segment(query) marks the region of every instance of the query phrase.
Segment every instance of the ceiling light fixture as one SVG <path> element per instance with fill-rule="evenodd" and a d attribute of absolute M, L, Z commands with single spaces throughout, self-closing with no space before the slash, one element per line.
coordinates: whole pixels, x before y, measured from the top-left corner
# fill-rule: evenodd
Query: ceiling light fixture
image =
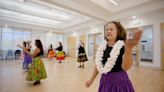
<path fill-rule="evenodd" d="M 77 36 L 77 32 L 76 34 L 75 32 L 71 35 L 76 36 Z"/>
<path fill-rule="evenodd" d="M 22 2 L 24 2 L 24 0 L 19 0 Z"/>
<path fill-rule="evenodd" d="M 108 0 L 116 6 L 120 5 L 117 3 L 119 2 L 117 2 L 114 0 Z"/>
<path fill-rule="evenodd" d="M 42 8 L 48 10 L 46 9 L 50 10 L 50 11 L 52 14 L 54 16 L 64 20 L 69 20 L 73 18 L 71 17 L 66 13 L 63 11 L 58 10 L 60 9 L 56 9 L 52 7 L 46 6 L 48 5 L 43 5 L 39 3 L 35 3 L 35 2 L 30 1 L 27 3 L 29 3 L 39 8 Z"/>
<path fill-rule="evenodd" d="M 138 18 L 136 16 L 132 16 L 133 20 L 134 19 Z"/>
<path fill-rule="evenodd" d="M 55 14 L 54 16 L 67 20 L 70 20 L 71 18 L 69 14 L 64 12 L 62 12 L 58 10 L 52 9 L 53 8 L 49 9 Z"/>

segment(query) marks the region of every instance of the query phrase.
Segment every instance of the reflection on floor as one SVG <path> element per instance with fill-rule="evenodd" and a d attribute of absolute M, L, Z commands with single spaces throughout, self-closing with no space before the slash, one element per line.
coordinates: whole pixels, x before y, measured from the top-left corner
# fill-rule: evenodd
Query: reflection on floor
<path fill-rule="evenodd" d="M 66 59 L 63 63 L 59 63 L 55 60 L 48 61 L 47 59 L 44 59 L 44 61 L 48 77 L 47 79 L 42 81 L 41 85 L 39 85 L 33 86 L 31 82 L 27 82 L 25 79 L 27 72 L 23 71 L 21 65 L 21 61 L 0 61 L 0 92 L 97 92 L 99 81 L 100 75 L 96 78 L 93 84 L 90 88 L 85 88 L 85 82 L 90 76 L 92 72 L 93 68 L 93 61 L 91 61 L 87 62 L 85 67 L 86 68 L 82 69 L 77 68 L 78 64 L 77 65 L 76 59 L 68 58 L 66 58 Z M 137 67 L 133 66 L 128 72 L 130 78 L 136 91 L 137 92 L 164 92 L 164 71 L 160 71 L 159 69 L 148 68 L 144 67 Z"/>

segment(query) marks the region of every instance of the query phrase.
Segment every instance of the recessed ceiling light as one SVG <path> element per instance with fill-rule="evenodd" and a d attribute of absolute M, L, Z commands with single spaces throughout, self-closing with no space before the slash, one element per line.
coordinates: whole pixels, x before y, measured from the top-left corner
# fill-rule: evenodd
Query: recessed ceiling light
<path fill-rule="evenodd" d="M 19 0 L 22 2 L 24 2 L 24 0 Z"/>
<path fill-rule="evenodd" d="M 138 18 L 136 16 L 132 16 L 133 20 L 134 19 Z"/>
<path fill-rule="evenodd" d="M 76 36 L 77 36 L 77 32 L 76 34 L 75 32 L 71 35 Z"/>
<path fill-rule="evenodd" d="M 119 2 L 117 2 L 114 0 L 108 0 L 116 6 L 120 5 L 117 3 Z"/>

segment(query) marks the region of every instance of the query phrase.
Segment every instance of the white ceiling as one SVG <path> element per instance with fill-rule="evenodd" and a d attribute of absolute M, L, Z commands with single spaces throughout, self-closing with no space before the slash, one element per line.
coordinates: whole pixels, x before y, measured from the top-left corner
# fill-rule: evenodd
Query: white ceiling
<path fill-rule="evenodd" d="M 86 27 L 102 23 L 109 21 L 123 18 L 130 17 L 134 15 L 141 15 L 147 13 L 145 12 L 150 12 L 158 10 L 164 8 L 164 0 L 114 0 L 119 3 L 119 7 L 112 4 L 109 0 L 0 0 L 0 24 L 3 25 L 15 26 L 35 29 L 54 30 L 52 31 L 66 32 L 74 30 L 78 30 L 79 28 Z"/>
<path fill-rule="evenodd" d="M 39 1 L 31 0 L 27 0 L 23 2 L 20 0 L 0 0 L 0 19 L 16 22 L 29 24 L 43 26 L 51 28 L 60 29 L 64 29 L 71 26 L 81 23 L 91 20 L 91 18 L 87 16 L 76 13 L 72 11 L 67 10 L 53 5 Z"/>
<path fill-rule="evenodd" d="M 152 1 L 154 0 L 113 0 L 116 1 L 118 4 L 118 6 L 116 6 L 111 2 L 109 1 L 111 0 L 89 0 L 91 1 L 98 5 L 99 6 L 103 8 L 108 10 L 109 11 L 113 13 L 116 12 L 129 8 L 139 5 Z"/>

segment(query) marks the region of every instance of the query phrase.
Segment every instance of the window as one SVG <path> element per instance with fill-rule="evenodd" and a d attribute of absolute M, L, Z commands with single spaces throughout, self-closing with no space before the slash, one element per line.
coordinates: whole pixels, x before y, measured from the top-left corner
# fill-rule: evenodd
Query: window
<path fill-rule="evenodd" d="M 46 47 L 48 50 L 49 45 L 52 44 L 54 49 L 55 48 L 58 46 L 58 42 L 62 42 L 63 44 L 63 34 L 56 34 L 51 32 L 47 32 L 46 35 Z"/>
<path fill-rule="evenodd" d="M 13 40 L 12 42 L 13 36 L 13 32 L 11 28 L 5 27 L 3 28 L 2 29 L 2 50 L 6 50 L 13 49 Z"/>
<path fill-rule="evenodd" d="M 16 46 L 19 44 L 21 44 L 22 46 L 23 38 L 22 40 L 23 36 L 22 34 L 23 34 L 22 30 L 15 29 L 13 32 L 13 50 L 21 49 Z"/>
<path fill-rule="evenodd" d="M 31 40 L 31 33 L 32 32 L 28 31 L 27 32 L 22 29 L 15 28 L 3 27 L 2 30 L 2 50 L 14 50 L 21 49 L 16 46 L 19 44 L 23 45 L 22 44 L 22 42 L 25 41 Z"/>
<path fill-rule="evenodd" d="M 63 44 L 63 34 L 57 34 L 57 40 L 58 42 L 62 42 Z"/>
<path fill-rule="evenodd" d="M 24 31 L 23 34 L 23 41 L 31 41 L 32 36 L 31 31 Z"/>
<path fill-rule="evenodd" d="M 57 35 L 51 32 L 47 32 L 46 35 L 46 47 L 47 51 L 51 43 L 53 46 L 54 49 L 54 46 L 57 40 Z"/>

